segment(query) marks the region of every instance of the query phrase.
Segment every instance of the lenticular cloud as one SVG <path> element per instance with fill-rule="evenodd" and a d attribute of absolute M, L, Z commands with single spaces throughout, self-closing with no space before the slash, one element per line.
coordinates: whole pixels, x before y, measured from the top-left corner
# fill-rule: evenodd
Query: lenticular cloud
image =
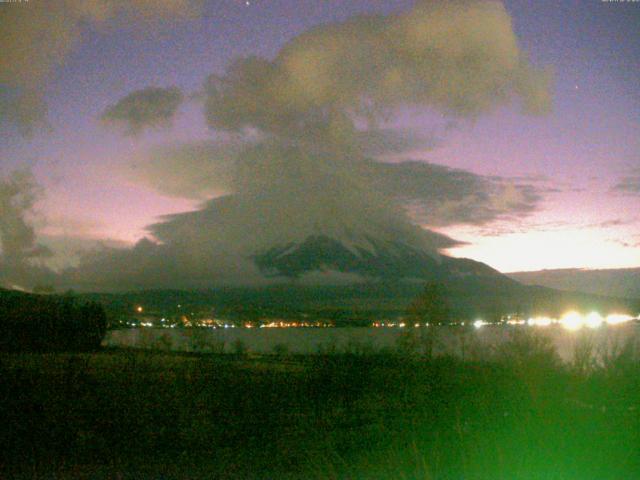
<path fill-rule="evenodd" d="M 198 211 L 169 216 L 148 229 L 153 239 L 142 241 L 132 250 L 110 249 L 85 257 L 79 268 L 67 273 L 74 283 L 128 283 L 136 286 L 209 285 L 232 283 L 258 283 L 279 277 L 292 278 L 320 269 L 371 277 L 385 274 L 421 276 L 424 270 L 410 268 L 412 263 L 435 266 L 443 259 L 437 251 L 455 243 L 452 239 L 418 225 L 444 225 L 490 221 L 506 213 L 524 215 L 533 209 L 538 197 L 535 191 L 464 172 L 417 162 L 384 163 L 375 155 L 399 151 L 429 136 L 391 134 L 382 126 L 404 107 L 438 111 L 449 117 L 474 118 L 498 106 L 517 101 L 525 113 L 540 114 L 550 110 L 549 72 L 533 67 L 518 46 L 509 15 L 501 3 L 490 1 L 423 2 L 409 11 L 387 16 L 362 16 L 342 23 L 320 26 L 290 40 L 273 59 L 250 57 L 235 60 L 224 73 L 207 77 L 202 94 L 206 122 L 222 140 L 206 145 L 174 147 L 158 152 L 137 171 L 140 179 L 171 195 L 208 199 Z M 150 105 L 144 92 L 133 92 L 128 99 L 145 99 L 143 112 L 164 112 L 161 119 L 170 119 L 183 96 L 173 92 L 169 110 Z M 143 120 L 135 124 L 136 132 L 147 126 Z"/>

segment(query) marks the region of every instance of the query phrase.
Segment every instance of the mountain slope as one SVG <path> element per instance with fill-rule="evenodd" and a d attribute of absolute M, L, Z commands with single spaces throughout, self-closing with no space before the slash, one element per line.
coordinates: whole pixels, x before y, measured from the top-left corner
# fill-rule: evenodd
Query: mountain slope
<path fill-rule="evenodd" d="M 254 256 L 255 263 L 266 275 L 296 278 L 310 271 L 334 271 L 357 274 L 363 277 L 385 279 L 416 279 L 430 281 L 447 281 L 460 277 L 473 276 L 498 278 L 507 283 L 515 283 L 487 265 L 468 259 L 459 259 L 431 253 L 413 246 L 397 242 L 382 241 L 366 237 L 366 247 L 354 244 L 348 247 L 337 240 L 323 235 L 309 237 L 299 244 L 291 243 L 270 249 L 264 253 Z"/>
<path fill-rule="evenodd" d="M 640 299 L 640 268 L 632 268 L 630 269 L 611 269 L 593 270 L 571 269 L 546 270 L 530 272 L 515 272 L 506 274 L 511 278 L 527 285 L 539 285 L 562 290 L 577 291 L 600 295 Z"/>

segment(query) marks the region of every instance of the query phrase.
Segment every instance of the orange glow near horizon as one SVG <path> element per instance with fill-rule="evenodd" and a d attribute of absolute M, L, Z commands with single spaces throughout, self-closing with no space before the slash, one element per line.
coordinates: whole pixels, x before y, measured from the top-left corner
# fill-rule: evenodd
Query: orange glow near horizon
<path fill-rule="evenodd" d="M 614 241 L 610 232 L 592 229 L 570 229 L 559 231 L 534 231 L 526 233 L 512 233 L 499 236 L 482 236 L 461 228 L 461 232 L 449 231 L 445 232 L 458 240 L 469 242 L 465 245 L 449 249 L 443 253 L 458 257 L 466 257 L 483 262 L 502 272 L 531 271 L 546 269 L 579 268 L 595 269 L 604 268 L 625 268 L 638 267 L 640 263 L 640 249 L 625 247 Z"/>

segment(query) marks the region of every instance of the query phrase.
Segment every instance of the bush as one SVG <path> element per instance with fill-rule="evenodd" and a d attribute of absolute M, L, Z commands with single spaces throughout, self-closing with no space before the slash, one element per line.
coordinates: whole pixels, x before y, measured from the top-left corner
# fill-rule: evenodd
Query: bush
<path fill-rule="evenodd" d="M 574 346 L 573 354 L 571 362 L 571 366 L 575 373 L 579 375 L 587 375 L 595 371 L 597 366 L 596 349 L 596 344 L 593 336 L 591 332 L 582 332 L 582 334 L 578 337 Z"/>
<path fill-rule="evenodd" d="M 36 352 L 53 351 L 89 351 L 98 349 L 106 332 L 106 317 L 103 307 L 96 303 L 78 303 L 74 297 L 66 296 L 33 295 L 16 292 L 1 292 L 0 297 L 0 351 L 32 351 Z"/>
<path fill-rule="evenodd" d="M 201 353 L 211 350 L 211 346 L 210 342 L 211 338 L 210 331 L 206 328 L 194 327 L 189 329 L 187 335 L 189 339 L 189 347 L 192 352 L 196 352 Z"/>
<path fill-rule="evenodd" d="M 281 358 L 287 357 L 289 354 L 289 348 L 286 344 L 282 343 L 278 343 L 273 346 L 273 354 L 278 357 Z"/>
<path fill-rule="evenodd" d="M 496 361 L 503 363 L 518 372 L 541 371 L 546 371 L 555 369 L 561 367 L 561 360 L 550 338 L 530 329 L 524 329 L 518 328 L 511 331 L 507 340 L 496 347 L 495 352 Z"/>
<path fill-rule="evenodd" d="M 236 339 L 233 343 L 233 350 L 235 354 L 239 357 L 243 357 L 247 355 L 248 351 L 246 344 L 240 339 Z"/>

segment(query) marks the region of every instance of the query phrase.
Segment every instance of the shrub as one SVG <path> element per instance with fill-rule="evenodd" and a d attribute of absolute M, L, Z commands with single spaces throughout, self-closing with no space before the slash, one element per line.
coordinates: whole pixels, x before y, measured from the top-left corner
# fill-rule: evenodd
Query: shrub
<path fill-rule="evenodd" d="M 561 362 L 554 346 L 550 338 L 540 333 L 530 329 L 526 329 L 516 328 L 509 332 L 509 338 L 505 341 L 497 346 L 495 350 L 495 355 L 497 360 L 506 363 L 519 370 L 523 369 L 527 370 L 531 367 L 542 368 L 554 368 L 559 366 Z"/>
<path fill-rule="evenodd" d="M 15 292 L 1 292 L 0 297 L 0 350 L 11 351 L 91 351 L 99 348 L 106 331 L 106 317 L 103 307 L 96 303 L 78 303 L 73 296 L 32 295 Z"/>
<path fill-rule="evenodd" d="M 281 358 L 285 357 L 289 355 L 289 348 L 286 344 L 282 343 L 278 343 L 273 346 L 273 352 L 277 357 Z"/>
<path fill-rule="evenodd" d="M 572 369 L 579 375 L 586 375 L 591 373 L 597 368 L 596 345 L 593 336 L 590 332 L 585 332 L 577 338 L 573 351 L 571 362 Z"/>
<path fill-rule="evenodd" d="M 238 338 L 233 343 L 233 350 L 236 355 L 240 357 L 241 357 L 245 356 L 248 352 L 247 346 L 246 345 L 242 340 Z"/>
<path fill-rule="evenodd" d="M 189 330 L 189 347 L 191 351 L 201 353 L 205 352 L 211 349 L 210 340 L 210 332 L 207 328 L 194 327 Z"/>

